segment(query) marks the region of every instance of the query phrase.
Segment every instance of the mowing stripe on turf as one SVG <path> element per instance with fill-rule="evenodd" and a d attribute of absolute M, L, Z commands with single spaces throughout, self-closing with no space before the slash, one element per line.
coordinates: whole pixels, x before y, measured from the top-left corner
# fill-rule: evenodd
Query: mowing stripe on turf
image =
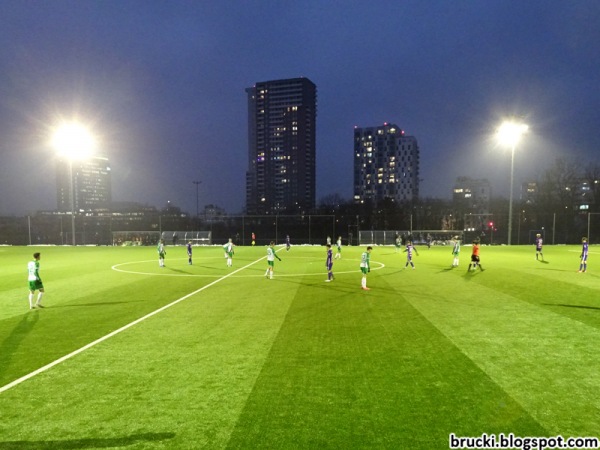
<path fill-rule="evenodd" d="M 253 265 L 266 258 L 266 255 L 256 260 L 194 291 L 128 324 L 60 358 L 40 368 L 5 385 L 0 388 L 0 393 L 8 390 L 20 384 L 25 381 L 34 377 L 69 359 L 126 330 L 167 309 L 208 288 L 233 275 Z"/>

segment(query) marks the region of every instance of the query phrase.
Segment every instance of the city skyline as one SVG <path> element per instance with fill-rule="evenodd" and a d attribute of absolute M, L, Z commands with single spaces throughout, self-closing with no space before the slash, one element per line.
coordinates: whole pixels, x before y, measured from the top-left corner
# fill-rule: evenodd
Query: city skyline
<path fill-rule="evenodd" d="M 26 214 L 55 207 L 55 156 L 46 141 L 57 120 L 78 117 L 98 135 L 101 151 L 112 163 L 113 200 L 164 206 L 169 201 L 192 214 L 196 209 L 196 181 L 201 181 L 199 205 L 215 204 L 234 214 L 244 208 L 247 159 L 247 100 L 244 89 L 259 80 L 309 77 L 319 88 L 316 154 L 316 200 L 335 192 L 350 201 L 353 193 L 353 127 L 374 127 L 390 121 L 418 139 L 421 155 L 420 197 L 450 198 L 456 176 L 491 179 L 494 195 L 508 197 L 510 153 L 493 141 L 494 130 L 506 116 L 518 115 L 530 125 L 530 131 L 516 151 L 515 184 L 533 178 L 559 157 L 574 158 L 583 165 L 599 161 L 600 136 L 595 129 L 600 117 L 596 79 L 600 66 L 597 44 L 600 40 L 600 4 L 590 1 L 560 2 L 556 1 L 414 2 L 325 3 L 313 1 L 283 4 L 272 1 L 213 3 L 118 1 L 80 2 L 67 0 L 44 3 L 8 1 L 0 5 L 4 28 L 0 41 L 0 157 L 0 215 Z"/>

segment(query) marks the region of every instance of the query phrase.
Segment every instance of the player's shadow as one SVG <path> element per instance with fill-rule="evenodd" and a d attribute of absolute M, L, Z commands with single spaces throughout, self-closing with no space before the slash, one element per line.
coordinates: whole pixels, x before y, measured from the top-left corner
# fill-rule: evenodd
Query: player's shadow
<path fill-rule="evenodd" d="M 582 305 L 578 305 L 558 304 L 554 304 L 544 303 L 541 305 L 550 306 L 556 306 L 570 308 L 589 309 L 596 310 L 600 310 L 600 307 Z"/>
<path fill-rule="evenodd" d="M 0 374 L 4 374 L 4 370 L 8 368 L 13 357 L 18 350 L 22 343 L 35 326 L 39 319 L 39 311 L 34 310 L 23 315 L 16 325 L 3 340 L 0 344 Z"/>
<path fill-rule="evenodd" d="M 191 272 L 182 270 L 173 268 L 171 267 L 167 267 L 167 268 L 169 271 L 178 273 L 190 275 L 195 275 Z"/>
<path fill-rule="evenodd" d="M 481 270 L 477 269 L 476 270 L 472 270 L 465 272 L 463 276 L 465 280 L 469 280 L 468 281 L 472 280 L 472 278 L 480 274 L 481 272 Z"/>
<path fill-rule="evenodd" d="M 275 279 L 280 283 L 288 283 L 298 285 L 302 285 L 306 287 L 321 289 L 325 289 L 331 291 L 341 292 L 346 293 L 351 293 L 356 291 L 356 288 L 351 287 L 346 281 L 335 280 L 328 283 L 324 281 L 318 282 L 306 282 L 300 281 L 294 277 L 280 277 L 278 278 L 275 274 Z M 328 277 L 325 273 L 324 277 Z"/>
<path fill-rule="evenodd" d="M 170 432 L 165 433 L 148 433 L 134 434 L 129 436 L 109 438 L 88 438 L 65 440 L 24 441 L 0 441 L 0 450 L 52 450 L 89 449 L 123 447 L 137 444 L 144 447 L 144 442 L 156 442 L 169 440 L 174 438 L 177 434 Z"/>
<path fill-rule="evenodd" d="M 540 260 L 542 261 L 538 261 L 544 264 L 549 264 L 549 261 L 544 260 Z"/>
<path fill-rule="evenodd" d="M 388 273 L 385 275 L 389 276 L 394 275 L 405 272 L 404 268 L 403 268 L 401 269 L 400 269 L 394 272 Z"/>
<path fill-rule="evenodd" d="M 130 301 L 126 301 L 104 302 L 86 303 L 80 304 L 74 303 L 70 303 L 55 305 L 53 305 L 49 308 L 54 309 L 60 308 L 79 307 L 87 307 L 106 306 L 122 304 L 139 303 L 145 302 L 145 300 L 132 300 Z"/>

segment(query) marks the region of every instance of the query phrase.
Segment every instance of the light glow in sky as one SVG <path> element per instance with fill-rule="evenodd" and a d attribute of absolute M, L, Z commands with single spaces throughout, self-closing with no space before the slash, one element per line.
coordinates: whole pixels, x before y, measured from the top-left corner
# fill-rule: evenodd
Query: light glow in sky
<path fill-rule="evenodd" d="M 96 139 L 85 126 L 77 122 L 64 123 L 58 126 L 55 131 L 52 138 L 52 145 L 57 151 L 61 157 L 65 157 L 70 160 L 81 160 L 85 159 L 91 155 L 96 147 Z"/>

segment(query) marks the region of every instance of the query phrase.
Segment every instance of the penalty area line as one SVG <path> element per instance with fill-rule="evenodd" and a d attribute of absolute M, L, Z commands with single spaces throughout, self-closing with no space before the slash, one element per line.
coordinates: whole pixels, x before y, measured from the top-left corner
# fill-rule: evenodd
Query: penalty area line
<path fill-rule="evenodd" d="M 76 356 L 93 347 L 150 318 L 191 297 L 237 273 L 253 265 L 266 258 L 265 256 L 242 267 L 178 299 L 127 324 L 116 330 L 68 354 L 63 356 L 48 364 L 7 384 L 0 387 L 0 394 L 38 375 Z"/>

